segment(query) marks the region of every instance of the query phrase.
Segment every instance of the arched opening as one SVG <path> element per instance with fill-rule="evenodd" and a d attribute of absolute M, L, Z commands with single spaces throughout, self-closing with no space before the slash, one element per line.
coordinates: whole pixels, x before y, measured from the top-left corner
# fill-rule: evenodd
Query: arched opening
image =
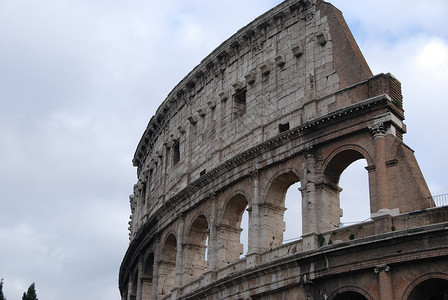
<path fill-rule="evenodd" d="M 361 222 L 370 217 L 370 207 L 369 202 L 368 183 L 368 176 L 367 171 L 362 167 L 366 165 L 365 159 L 362 153 L 353 149 L 348 149 L 340 152 L 335 155 L 327 165 L 324 172 L 323 181 L 319 188 L 322 206 L 322 210 L 318 213 L 323 221 L 321 231 L 327 231 L 341 226 L 341 217 L 347 225 L 353 224 L 350 222 Z M 341 194 L 343 190 L 340 186 L 342 182 L 346 191 Z M 341 176 L 344 172 L 344 181 L 341 181 Z M 343 199 L 341 202 L 341 195 L 343 195 Z M 360 181 L 361 185 L 357 185 Z"/>
<path fill-rule="evenodd" d="M 366 297 L 361 294 L 358 293 L 353 291 L 347 291 L 337 295 L 333 300 L 368 300 Z"/>
<path fill-rule="evenodd" d="M 206 217 L 203 215 L 199 215 L 193 222 L 188 233 L 187 242 L 184 246 L 185 252 L 184 272 L 185 276 L 184 277 L 187 283 L 188 282 L 197 277 L 205 271 L 207 267 L 207 255 L 206 257 L 207 243 L 209 230 L 208 229 L 208 223 Z"/>
<path fill-rule="evenodd" d="M 244 252 L 244 248 L 242 242 L 241 234 L 243 230 L 241 225 L 242 225 L 243 216 L 248 205 L 246 197 L 240 194 L 237 194 L 230 199 L 226 205 L 221 222 L 217 228 L 217 232 L 219 237 L 218 242 L 218 246 L 219 266 L 223 267 L 239 259 Z"/>
<path fill-rule="evenodd" d="M 448 280 L 437 278 L 433 278 L 424 281 L 417 285 L 411 292 L 407 300 L 448 300 Z"/>
<path fill-rule="evenodd" d="M 143 268 L 143 275 L 141 279 L 142 285 L 142 298 L 147 300 L 150 296 L 152 291 L 153 280 L 154 260 L 154 254 L 152 253 L 146 257 Z"/>
<path fill-rule="evenodd" d="M 367 172 L 365 168 L 368 162 L 364 159 L 359 159 L 348 166 L 343 172 L 340 179 L 339 185 L 342 189 L 340 196 L 340 206 L 342 210 L 342 216 L 340 220 L 340 226 L 347 226 L 366 221 L 370 219 L 369 181 Z"/>
<path fill-rule="evenodd" d="M 245 208 L 241 221 L 241 229 L 242 229 L 240 237 L 240 241 L 243 246 L 243 252 L 240 256 L 240 258 L 243 258 L 247 253 L 248 249 L 249 237 L 248 238 L 249 230 L 249 212 Z"/>
<path fill-rule="evenodd" d="M 286 194 L 291 185 L 299 181 L 299 177 L 291 171 L 289 171 L 275 178 L 271 183 L 264 202 L 260 207 L 260 214 L 264 219 L 262 223 L 269 225 L 263 227 L 261 230 L 261 246 L 266 250 L 272 249 L 282 245 L 283 243 L 285 228 L 286 228 L 284 219 L 284 215 L 286 210 L 285 201 Z M 293 203 L 297 204 L 297 200 Z M 291 232 L 295 232 L 293 228 Z"/>
<path fill-rule="evenodd" d="M 301 192 L 299 189 L 301 185 L 299 181 L 290 186 L 287 190 L 285 198 L 285 204 L 286 210 L 284 215 L 285 225 L 285 231 L 283 237 L 283 243 L 287 243 L 295 241 L 301 238 L 302 234 L 302 197 Z"/>
<path fill-rule="evenodd" d="M 159 273 L 158 282 L 159 288 L 158 295 L 165 295 L 170 294 L 175 282 L 176 257 L 176 250 L 177 245 L 176 238 L 174 234 L 170 234 L 167 238 L 164 245 L 162 249 L 162 259 L 159 265 Z"/>

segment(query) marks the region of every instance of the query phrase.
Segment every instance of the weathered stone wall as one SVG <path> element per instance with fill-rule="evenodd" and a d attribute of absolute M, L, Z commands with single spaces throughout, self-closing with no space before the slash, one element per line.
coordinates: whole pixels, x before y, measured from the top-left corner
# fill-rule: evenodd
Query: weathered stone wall
<path fill-rule="evenodd" d="M 122 299 L 289 299 L 294 296 L 312 299 L 340 299 L 356 294 L 368 299 L 394 299 L 392 285 L 409 286 L 411 281 L 391 278 L 383 264 L 399 265 L 405 271 L 410 259 L 400 253 L 410 250 L 415 244 L 410 236 L 427 240 L 427 245 L 418 245 L 419 253 L 415 260 L 438 259 L 447 253 L 446 246 L 436 244 L 446 238 L 447 209 L 435 208 L 428 189 L 411 149 L 403 143 L 402 136 L 406 131 L 400 82 L 389 74 L 372 75 L 340 12 L 325 1 L 287 0 L 243 28 L 209 55 L 173 89 L 149 123 L 133 157 L 138 176 L 131 199 L 130 244 L 121 266 L 119 282 Z M 366 159 L 372 222 L 339 229 L 341 215 L 339 179 L 343 171 L 357 159 Z M 302 197 L 302 238 L 296 242 L 283 244 L 285 201 L 286 190 L 296 182 L 300 182 Z M 248 250 L 242 259 L 241 222 L 245 209 L 249 213 Z M 416 274 L 433 278 L 422 285 L 437 285 L 442 276 L 429 275 L 419 268 Z M 406 247 L 395 253 L 394 240 L 402 239 Z M 384 261 L 380 254 L 387 252 L 396 257 Z M 436 231 L 440 238 L 433 243 L 429 242 Z M 416 292 L 409 292 L 410 300 Z"/>
<path fill-rule="evenodd" d="M 139 190 L 146 184 L 146 193 L 149 197 L 145 207 L 139 207 L 140 192 L 135 195 L 139 212 L 135 215 L 133 228 L 137 229 L 144 218 L 159 208 L 167 199 L 198 178 L 201 174 L 247 149 L 247 145 L 255 145 L 277 135 L 279 131 L 298 126 L 330 111 L 329 106 L 337 107 L 335 97 L 326 97 L 340 89 L 370 77 L 371 73 L 339 12 L 327 3 L 305 5 L 299 1 L 286 1 L 250 24 L 221 45 L 187 76 L 169 95 L 150 122 L 135 155 L 134 163 L 140 171 Z M 333 59 L 335 50 L 346 57 L 346 61 L 337 62 Z M 332 30 L 338 41 L 333 47 Z M 346 67 L 355 62 L 357 67 Z M 340 84 L 340 75 L 344 82 Z"/>

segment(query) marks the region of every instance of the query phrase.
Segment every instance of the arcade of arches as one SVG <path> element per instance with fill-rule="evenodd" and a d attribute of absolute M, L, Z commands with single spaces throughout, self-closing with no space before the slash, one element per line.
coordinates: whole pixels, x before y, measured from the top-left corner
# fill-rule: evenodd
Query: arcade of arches
<path fill-rule="evenodd" d="M 284 215 L 285 211 L 285 196 L 289 187 L 298 182 L 307 184 L 299 188 L 302 194 L 302 215 L 304 236 L 320 232 L 332 231 L 338 228 L 342 214 L 339 197 L 340 192 L 339 181 L 341 175 L 348 166 L 359 159 L 365 159 L 368 163 L 366 175 L 369 179 L 371 206 L 373 213 L 381 209 L 381 204 L 376 201 L 374 158 L 376 153 L 369 153 L 368 147 L 351 143 L 347 145 L 333 145 L 332 149 L 323 148 L 306 152 L 266 170 L 256 170 L 243 180 L 225 190 L 211 195 L 203 200 L 202 204 L 172 223 L 158 242 L 162 245 L 162 253 L 157 253 L 156 247 L 147 249 L 146 258 L 140 262 L 143 267 L 136 266 L 129 295 L 146 294 L 161 297 L 171 294 L 176 286 L 184 286 L 201 278 L 206 274 L 224 268 L 237 262 L 243 253 L 243 246 L 241 242 L 242 217 L 246 210 L 249 216 L 249 238 L 247 255 L 268 251 L 282 246 L 285 227 Z M 369 299 L 362 295 L 348 291 L 335 296 L 334 300 L 349 299 Z M 414 299 L 420 290 L 427 289 L 428 285 L 422 285 L 412 292 L 409 299 Z M 368 139 L 370 144 L 375 139 Z M 142 271 L 142 277 L 137 273 Z"/>
<path fill-rule="evenodd" d="M 131 213 L 129 225 L 130 243 L 120 268 L 119 285 L 122 300 L 272 300 L 302 299 L 315 300 L 412 300 L 427 297 L 431 300 L 445 299 L 448 268 L 448 207 L 436 207 L 412 150 L 402 141 L 406 130 L 400 81 L 390 74 L 373 75 L 339 10 L 327 2 L 319 0 L 286 0 L 237 32 L 204 59 L 171 91 L 150 120 L 137 147 L 133 160 L 138 177 L 130 199 Z M 368 185 L 368 221 L 351 226 L 340 227 L 343 212 L 341 201 L 341 174 L 359 159 L 366 163 L 364 175 Z M 301 226 L 295 227 L 297 240 L 285 239 L 287 204 L 285 198 L 289 188 L 299 185 Z M 243 220 L 247 214 L 247 252 L 242 244 Z"/>

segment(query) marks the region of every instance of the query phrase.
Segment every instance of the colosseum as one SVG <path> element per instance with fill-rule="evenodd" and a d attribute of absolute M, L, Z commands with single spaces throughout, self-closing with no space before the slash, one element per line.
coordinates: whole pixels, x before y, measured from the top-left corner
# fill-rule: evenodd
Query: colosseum
<path fill-rule="evenodd" d="M 448 206 L 436 205 L 412 151 L 402 140 L 406 130 L 400 81 L 389 73 L 373 75 L 339 10 L 323 0 L 286 0 L 242 28 L 206 57 L 171 91 L 149 122 L 137 147 L 133 161 L 138 177 L 131 197 L 130 243 L 120 268 L 119 285 L 122 300 L 179 299 L 242 299 L 265 300 L 277 299 L 380 300 L 448 300 Z M 370 220 L 349 226 L 341 226 L 340 176 L 348 166 L 359 159 L 366 160 L 370 209 Z M 300 184 L 302 215 L 301 237 L 293 242 L 284 241 L 285 221 L 285 193 L 295 182 Z M 243 214 L 248 214 L 248 249 L 244 254 L 241 235 Z"/>

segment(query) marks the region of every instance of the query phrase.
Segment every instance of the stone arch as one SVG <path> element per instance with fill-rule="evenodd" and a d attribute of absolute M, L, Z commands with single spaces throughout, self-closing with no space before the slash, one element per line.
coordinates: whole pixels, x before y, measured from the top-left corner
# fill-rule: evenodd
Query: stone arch
<path fill-rule="evenodd" d="M 356 292 L 351 291 L 347 291 L 339 294 L 334 297 L 333 300 L 369 300 L 361 294 Z"/>
<path fill-rule="evenodd" d="M 340 224 L 340 219 L 342 215 L 342 211 L 340 203 L 340 193 L 342 190 L 339 185 L 340 178 L 345 169 L 357 160 L 364 159 L 367 161 L 368 166 L 372 165 L 373 161 L 369 152 L 359 145 L 352 144 L 339 147 L 332 151 L 324 161 L 322 165 L 322 176 L 316 186 L 318 200 L 320 204 L 320 209 L 318 214 L 320 218 L 320 232 L 337 228 Z M 372 193 L 371 188 L 372 176 L 370 173 L 366 176 L 369 176 L 369 199 L 371 198 Z M 369 200 L 369 206 L 370 212 L 372 212 L 372 201 Z"/>
<path fill-rule="evenodd" d="M 162 246 L 161 259 L 159 263 L 158 294 L 161 295 L 165 295 L 170 294 L 175 282 L 177 247 L 177 239 L 174 233 L 169 232 L 166 237 Z"/>
<path fill-rule="evenodd" d="M 243 200 L 243 198 L 246 205 L 250 205 L 251 200 L 249 195 L 245 192 L 242 190 L 238 190 L 233 192 L 228 196 L 224 202 L 223 207 L 223 208 L 219 217 L 219 223 L 222 224 L 229 224 L 228 220 L 226 221 L 227 216 L 228 217 L 233 217 L 229 215 L 230 211 L 227 210 L 230 209 L 235 209 L 237 208 L 232 205 L 239 201 L 238 200 L 238 199 Z M 233 204 L 229 203 L 233 202 Z"/>
<path fill-rule="evenodd" d="M 262 226 L 260 230 L 261 242 L 261 247 L 266 250 L 281 246 L 283 241 L 283 233 L 285 230 L 284 213 L 286 209 L 285 204 L 285 198 L 288 188 L 293 184 L 300 181 L 299 172 L 292 168 L 286 168 L 273 175 L 267 185 L 260 208 L 260 214 L 262 217 Z"/>
<path fill-rule="evenodd" d="M 346 286 L 335 291 L 327 298 L 330 300 L 372 300 L 374 299 L 368 292 L 361 288 L 356 286 Z"/>
<path fill-rule="evenodd" d="M 206 252 L 207 244 L 207 239 L 209 235 L 209 223 L 205 214 L 201 213 L 194 217 L 194 218 L 187 230 L 186 243 L 183 245 L 184 249 L 184 275 L 185 281 L 188 282 L 195 278 L 204 272 L 207 268 Z"/>
<path fill-rule="evenodd" d="M 151 295 L 152 291 L 153 283 L 154 259 L 154 252 L 152 251 L 148 251 L 144 257 L 143 262 L 142 275 L 140 279 L 141 280 L 142 298 L 145 299 Z"/>
<path fill-rule="evenodd" d="M 146 276 L 153 276 L 154 264 L 154 252 L 152 251 L 148 251 L 144 257 L 143 262 L 143 272 L 145 275 Z"/>
<path fill-rule="evenodd" d="M 249 197 L 242 191 L 236 191 L 230 195 L 225 203 L 220 219 L 219 225 L 217 226 L 218 242 L 218 248 L 219 266 L 223 267 L 239 259 L 240 255 L 243 254 L 243 246 L 240 241 L 242 228 L 241 227 L 241 221 L 245 210 L 249 203 Z"/>
<path fill-rule="evenodd" d="M 324 174 L 324 179 L 326 179 L 333 184 L 337 185 L 339 181 L 340 177 L 342 173 L 349 165 L 357 160 L 362 159 L 366 159 L 368 166 L 375 165 L 372 157 L 366 149 L 358 145 L 350 144 L 339 147 L 334 150 L 327 156 L 322 165 L 322 169 Z"/>
<path fill-rule="evenodd" d="M 405 290 L 403 294 L 402 300 L 443 300 L 448 299 L 448 275 L 443 273 L 430 273 L 421 276 L 417 278 L 408 285 Z"/>

